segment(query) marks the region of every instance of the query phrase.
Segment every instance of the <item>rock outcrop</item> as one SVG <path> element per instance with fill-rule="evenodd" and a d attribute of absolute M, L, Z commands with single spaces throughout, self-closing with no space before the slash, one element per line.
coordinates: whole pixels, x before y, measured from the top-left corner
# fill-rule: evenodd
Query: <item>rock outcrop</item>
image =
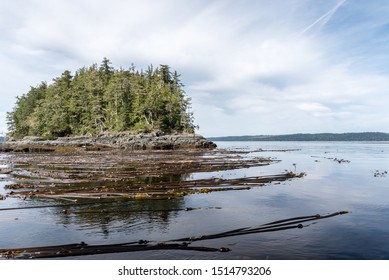
<path fill-rule="evenodd" d="M 185 149 L 213 149 L 217 145 L 198 134 L 164 134 L 160 133 L 140 134 L 135 134 L 128 132 L 124 132 L 120 133 L 112 133 L 100 134 L 96 136 L 84 136 L 62 137 L 52 140 L 47 140 L 43 138 L 31 136 L 24 137 L 22 140 L 16 141 L 8 141 L 3 144 L 2 151 L 28 151 L 37 150 L 46 151 L 55 150 L 59 147 L 81 147 L 87 149 L 101 149 L 110 148 L 132 150 L 162 150 Z"/>

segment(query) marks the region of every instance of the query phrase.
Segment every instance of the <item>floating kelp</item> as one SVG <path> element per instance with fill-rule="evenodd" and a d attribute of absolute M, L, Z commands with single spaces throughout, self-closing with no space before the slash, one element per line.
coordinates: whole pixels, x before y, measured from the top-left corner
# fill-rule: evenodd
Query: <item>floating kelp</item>
<path fill-rule="evenodd" d="M 246 157 L 233 151 L 223 150 L 140 151 L 85 151 L 78 153 L 44 153 L 12 154 L 7 156 L 1 163 L 10 165 L 4 170 L 11 182 L 4 187 L 11 190 L 7 195 L 13 197 L 17 197 L 25 200 L 34 198 L 62 200 L 72 202 L 85 199 L 120 199 L 133 200 L 170 199 L 193 194 L 202 194 L 220 191 L 245 190 L 274 182 L 280 182 L 294 178 L 303 177 L 304 173 L 298 174 L 287 172 L 279 174 L 228 179 L 218 178 L 213 178 L 198 180 L 190 180 L 187 175 L 196 172 L 212 172 L 248 168 L 268 165 L 279 161 L 261 157 Z"/>
<path fill-rule="evenodd" d="M 270 158 L 256 157 L 252 158 L 234 157 L 227 151 L 217 151 L 182 150 L 178 151 L 120 151 L 113 151 L 109 152 L 105 151 L 94 152 L 70 153 L 65 154 L 59 153 L 41 154 L 43 153 L 29 154 L 15 154 L 8 156 L 4 163 L 12 164 L 12 168 L 7 168 L 7 174 L 16 181 L 28 182 L 53 183 L 73 183 L 77 182 L 118 181 L 139 177 L 152 177 L 159 178 L 181 174 L 186 174 L 196 172 L 208 172 L 239 169 L 268 165 L 279 161 L 268 159 Z"/>
<path fill-rule="evenodd" d="M 105 209 L 99 210 L 63 210 L 62 213 L 67 214 L 100 214 L 119 213 L 133 213 L 154 212 L 159 212 L 184 211 L 188 212 L 191 211 L 204 210 L 219 209 L 223 209 L 220 207 L 208 207 L 204 208 L 198 207 L 189 207 L 185 208 L 181 208 L 159 209 L 148 209 L 136 210 L 132 209 L 120 210 L 109 210 Z"/>
<path fill-rule="evenodd" d="M 24 210 L 35 209 L 48 208 L 65 207 L 84 206 L 96 205 L 100 205 L 108 203 L 112 204 L 112 201 L 100 201 L 98 202 L 84 202 L 61 204 L 38 205 L 31 206 L 15 207 L 0 208 L 0 211 L 5 211 Z"/>
<path fill-rule="evenodd" d="M 34 186 L 31 187 L 27 184 L 23 185 L 25 190 L 20 190 L 20 182 L 14 188 L 12 184 L 7 187 L 14 189 L 8 195 L 14 197 L 18 197 L 23 199 L 30 198 L 61 199 L 93 199 L 126 199 L 130 200 L 149 199 L 171 199 L 176 197 L 180 197 L 192 194 L 206 193 L 222 191 L 243 190 L 248 190 L 252 187 L 259 187 L 272 182 L 279 182 L 298 177 L 301 178 L 303 174 L 296 174 L 292 172 L 285 172 L 287 173 L 273 175 L 249 177 L 230 179 L 225 179 L 215 178 L 199 180 L 194 180 L 174 182 L 152 182 L 147 184 L 134 182 L 131 184 L 108 185 L 96 187 L 90 187 L 86 186 L 79 188 L 75 186 L 71 187 L 64 185 L 59 185 L 54 188 L 50 186 L 46 188 L 42 187 L 38 189 Z"/>
<path fill-rule="evenodd" d="M 331 213 L 332 214 L 303 216 L 280 220 L 268 223 L 255 227 L 246 227 L 223 232 L 195 237 L 187 237 L 161 242 L 142 240 L 132 242 L 115 244 L 101 245 L 89 245 L 83 242 L 74 244 L 68 244 L 53 246 L 48 246 L 24 248 L 0 249 L 0 258 L 13 259 L 57 258 L 62 257 L 103 254 L 155 250 L 190 250 L 208 252 L 228 252 L 231 250 L 225 247 L 217 248 L 196 246 L 192 246 L 192 243 L 202 240 L 209 240 L 241 235 L 256 234 L 261 233 L 304 228 L 308 223 L 349 213 L 346 211 Z"/>
<path fill-rule="evenodd" d="M 219 233 L 210 235 L 206 235 L 195 237 L 188 237 L 179 239 L 171 240 L 174 241 L 188 241 L 192 242 L 194 241 L 215 239 L 227 237 L 257 233 L 276 231 L 289 229 L 296 228 L 302 228 L 304 227 L 303 223 L 316 220 L 333 217 L 340 215 L 347 214 L 347 210 L 323 215 L 318 214 L 309 216 L 302 216 L 280 220 L 264 224 L 260 226 L 256 227 L 247 227 Z"/>

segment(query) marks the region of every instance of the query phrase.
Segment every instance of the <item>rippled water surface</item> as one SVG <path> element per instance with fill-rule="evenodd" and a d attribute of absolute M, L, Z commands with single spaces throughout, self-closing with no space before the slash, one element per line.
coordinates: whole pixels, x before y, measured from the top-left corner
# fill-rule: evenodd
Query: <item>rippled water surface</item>
<path fill-rule="evenodd" d="M 306 173 L 306 177 L 245 190 L 196 194 L 173 200 L 118 202 L 114 205 L 99 205 L 107 210 L 111 207 L 133 209 L 139 212 L 65 215 L 62 208 L 49 208 L 7 211 L 0 211 L 0 248 L 10 248 L 84 242 L 91 244 L 106 244 L 141 240 L 163 241 L 184 237 L 211 234 L 243 227 L 255 226 L 281 219 L 299 216 L 330 213 L 345 210 L 351 213 L 314 222 L 303 228 L 200 241 L 196 245 L 214 247 L 229 247 L 231 252 L 160 251 L 162 250 L 77 257 L 84 259 L 389 259 L 389 157 L 389 143 L 329 142 L 218 142 L 218 147 L 244 151 L 256 151 L 242 156 L 253 157 L 261 156 L 275 158 L 281 161 L 267 166 L 219 172 L 186 174 L 186 180 L 214 177 L 223 179 L 228 178 L 274 174 L 289 171 Z M 25 202 L 17 199 L 0 200 L 0 208 L 25 206 Z M 8 183 L 5 175 L 1 175 L 0 194 L 10 192 L 3 187 Z M 83 210 L 95 210 L 97 206 L 83 206 Z M 188 207 L 199 208 L 193 211 L 181 211 Z M 172 211 L 148 211 L 153 210 L 169 209 Z M 30 202 L 38 205 L 42 202 Z"/>

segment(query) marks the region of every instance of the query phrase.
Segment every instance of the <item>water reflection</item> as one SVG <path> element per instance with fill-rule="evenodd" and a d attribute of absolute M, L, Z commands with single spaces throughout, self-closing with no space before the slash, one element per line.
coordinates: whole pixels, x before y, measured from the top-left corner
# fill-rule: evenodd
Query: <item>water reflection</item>
<path fill-rule="evenodd" d="M 213 177 L 223 179 L 279 173 L 288 170 L 307 173 L 306 177 L 242 191 L 204 193 L 168 200 L 120 201 L 113 203 L 79 206 L 64 206 L 53 208 L 11 212 L 0 212 L 0 247 L 32 246 L 86 241 L 91 244 L 126 242 L 142 239 L 160 241 L 189 236 L 197 236 L 262 224 L 284 218 L 345 210 L 351 211 L 348 215 L 314 223 L 303 229 L 271 233 L 266 233 L 199 242 L 200 245 L 212 247 L 228 247 L 233 250 L 227 254 L 215 253 L 167 251 L 128 253 L 90 257 L 84 258 L 145 259 L 183 259 L 187 258 L 206 259 L 389 259 L 389 227 L 387 220 L 389 213 L 389 176 L 374 176 L 376 170 L 383 172 L 389 169 L 389 143 L 315 143 L 263 142 L 237 143 L 217 143 L 219 147 L 235 147 L 244 152 L 249 150 L 254 152 L 241 154 L 241 158 L 272 157 L 282 161 L 269 165 L 222 171 L 173 174 L 163 177 L 150 176 L 117 183 L 125 185 L 129 182 L 143 184 L 174 183 L 179 181 Z M 16 206 L 45 204 L 49 201 L 21 201 L 9 198 L 0 202 L 0 208 Z M 328 158 L 344 159 L 350 161 L 339 163 Z M 2 188 L 6 182 L 0 182 L 0 193 L 9 192 Z M 186 208 L 200 208 L 195 211 L 185 211 Z"/>
<path fill-rule="evenodd" d="M 78 230 L 87 232 L 87 234 L 104 236 L 106 239 L 111 234 L 132 234 L 139 231 L 155 231 L 164 232 L 169 226 L 170 221 L 177 217 L 179 211 L 186 211 L 184 199 L 175 199 L 171 200 L 135 201 L 125 201 L 106 204 L 97 204 L 93 206 L 80 207 L 69 209 L 69 207 L 60 207 L 56 216 L 58 219 L 57 223 L 63 225 L 76 224 Z"/>

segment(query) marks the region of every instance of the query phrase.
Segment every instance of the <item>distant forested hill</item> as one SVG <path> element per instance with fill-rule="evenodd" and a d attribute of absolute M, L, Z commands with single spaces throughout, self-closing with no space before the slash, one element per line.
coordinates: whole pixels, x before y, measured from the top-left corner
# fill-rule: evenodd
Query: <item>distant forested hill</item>
<path fill-rule="evenodd" d="M 39 136 L 49 138 L 53 137 L 79 135 L 93 135 L 105 132 L 119 132 L 123 131 L 146 132 L 160 131 L 167 133 L 194 132 L 194 127 L 192 114 L 189 110 L 190 106 L 190 98 L 186 97 L 179 74 L 171 71 L 169 65 L 161 65 L 156 68 L 150 65 L 146 71 L 137 71 L 134 66 L 127 69 L 114 69 L 108 59 L 104 58 L 101 65 L 94 64 L 89 67 L 84 67 L 78 70 L 73 75 L 69 70 L 64 71 L 60 77 L 54 78 L 52 84 L 42 82 L 17 99 L 14 109 L 7 116 L 8 128 L 14 138 L 19 139 L 25 136 Z"/>
<path fill-rule="evenodd" d="M 389 133 L 373 132 L 363 132 L 361 133 L 344 133 L 338 134 L 330 133 L 308 134 L 299 134 L 277 135 L 267 135 L 245 136 L 237 136 L 215 137 L 208 137 L 209 140 L 214 141 L 389 141 Z"/>

